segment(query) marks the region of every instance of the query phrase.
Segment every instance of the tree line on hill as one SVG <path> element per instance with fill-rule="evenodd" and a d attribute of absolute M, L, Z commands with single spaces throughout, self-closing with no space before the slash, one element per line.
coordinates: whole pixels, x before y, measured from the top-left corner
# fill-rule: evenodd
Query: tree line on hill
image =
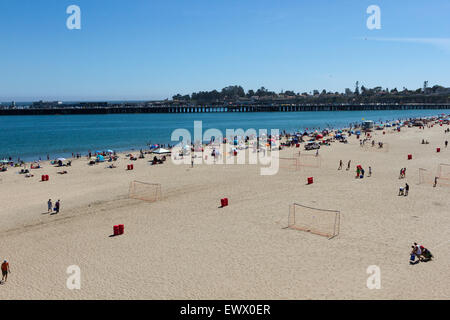
<path fill-rule="evenodd" d="M 425 84 L 423 88 L 412 90 L 404 88 L 400 91 L 396 88 L 390 90 L 379 86 L 373 88 L 359 87 L 357 81 L 354 92 L 347 88 L 344 93 L 336 92 L 314 90 L 310 92 L 296 93 L 292 90 L 284 91 L 277 93 L 262 87 L 255 91 L 251 90 L 245 91 L 241 85 L 228 86 L 219 91 L 218 90 L 194 92 L 190 95 L 185 95 L 177 94 L 172 97 L 174 103 L 203 105 L 201 104 L 208 104 L 238 103 L 249 102 L 255 103 L 271 101 L 275 102 L 280 101 L 299 104 L 341 104 L 364 103 L 370 104 L 377 103 L 450 103 L 450 89 L 439 85 L 428 87 Z"/>

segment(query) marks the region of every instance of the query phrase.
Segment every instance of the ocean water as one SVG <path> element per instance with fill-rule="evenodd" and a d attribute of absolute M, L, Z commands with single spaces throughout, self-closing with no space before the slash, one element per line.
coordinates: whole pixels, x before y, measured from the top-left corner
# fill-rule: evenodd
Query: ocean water
<path fill-rule="evenodd" d="M 277 129 L 292 132 L 309 128 L 336 128 L 345 127 L 352 123 L 359 123 L 363 120 L 386 121 L 423 116 L 432 116 L 448 112 L 448 110 L 391 110 L 387 111 L 351 111 L 317 112 L 217 113 L 155 114 L 119 114 L 97 115 L 0 116 L 0 158 L 11 157 L 16 161 L 18 157 L 27 161 L 43 159 L 49 154 L 51 159 L 61 156 L 69 157 L 73 153 L 80 153 L 85 154 L 89 151 L 112 149 L 116 151 L 145 148 L 149 142 L 153 144 L 157 143 L 174 144 L 171 140 L 171 135 L 174 130 L 180 128 L 186 129 L 193 133 L 194 121 L 202 121 L 203 131 L 210 128 L 220 129 L 225 137 L 225 129 Z"/>

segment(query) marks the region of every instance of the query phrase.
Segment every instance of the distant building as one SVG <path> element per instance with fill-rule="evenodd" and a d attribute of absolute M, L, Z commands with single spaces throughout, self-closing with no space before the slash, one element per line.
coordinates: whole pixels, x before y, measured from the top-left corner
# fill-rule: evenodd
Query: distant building
<path fill-rule="evenodd" d="M 41 101 L 33 102 L 31 106 L 32 108 L 41 109 L 47 109 L 59 107 L 63 104 L 62 103 L 61 101 L 45 101 L 39 100 Z"/>
<path fill-rule="evenodd" d="M 91 108 L 108 107 L 108 103 L 106 102 L 83 102 L 79 103 L 79 106 L 83 108 Z M 136 104 L 135 105 L 134 103 L 129 106 L 135 106 Z"/>

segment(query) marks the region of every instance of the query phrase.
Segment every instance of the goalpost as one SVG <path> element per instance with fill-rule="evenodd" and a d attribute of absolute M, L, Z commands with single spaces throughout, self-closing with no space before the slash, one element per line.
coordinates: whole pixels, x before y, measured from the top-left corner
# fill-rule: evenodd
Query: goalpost
<path fill-rule="evenodd" d="M 339 234 L 340 226 L 340 211 L 314 208 L 302 205 L 294 202 L 289 208 L 288 227 L 292 229 L 309 232 L 315 234 L 327 237 L 329 240 L 335 237 Z"/>
<path fill-rule="evenodd" d="M 419 184 L 429 184 L 433 183 L 433 179 L 430 173 L 427 169 L 421 168 L 419 168 Z"/>
<path fill-rule="evenodd" d="M 442 163 L 438 165 L 438 171 L 437 176 L 439 179 L 450 180 L 450 164 L 446 164 Z"/>
<path fill-rule="evenodd" d="M 389 152 L 389 144 L 385 142 L 382 142 L 382 147 L 376 142 L 374 146 L 373 147 L 371 142 L 367 142 L 363 145 L 363 149 L 364 151 L 381 152 Z"/>
<path fill-rule="evenodd" d="M 304 166 L 309 167 L 320 168 L 321 166 L 321 157 L 320 155 L 312 154 L 307 153 L 299 152 L 298 153 L 294 152 L 294 157 L 297 157 L 299 166 Z"/>
<path fill-rule="evenodd" d="M 280 168 L 284 168 L 295 171 L 300 170 L 300 167 L 299 162 L 297 158 L 293 158 L 281 157 L 283 158 L 279 158 L 279 166 Z"/>
<path fill-rule="evenodd" d="M 449 187 L 450 185 L 450 164 L 446 164 L 442 163 L 438 165 L 437 176 L 437 186 L 444 186 Z"/>
<path fill-rule="evenodd" d="M 131 181 L 129 188 L 129 198 L 151 202 L 154 202 L 160 200 L 162 195 L 161 190 L 161 185 L 157 183 L 150 183 L 138 181 Z"/>
<path fill-rule="evenodd" d="M 419 184 L 432 184 L 435 186 L 446 186 L 446 187 L 450 186 L 450 164 L 439 164 L 438 166 L 437 173 L 438 174 L 434 175 L 429 171 L 428 170 L 423 168 L 419 168 Z"/>

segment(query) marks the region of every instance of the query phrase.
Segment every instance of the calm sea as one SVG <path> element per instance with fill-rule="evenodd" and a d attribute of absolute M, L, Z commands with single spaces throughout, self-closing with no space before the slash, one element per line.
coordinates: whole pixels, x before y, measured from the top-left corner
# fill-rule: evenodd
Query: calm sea
<path fill-rule="evenodd" d="M 121 114 L 99 115 L 62 115 L 40 116 L 0 116 L 0 158 L 11 157 L 15 160 L 19 157 L 27 161 L 40 159 L 45 159 L 48 153 L 52 159 L 61 156 L 69 156 L 73 153 L 79 153 L 86 154 L 88 150 L 92 151 L 109 149 L 118 150 L 126 150 L 144 148 L 150 143 L 171 143 L 171 133 L 178 128 L 184 128 L 193 132 L 194 121 L 202 121 L 203 129 L 216 128 L 222 131 L 224 135 L 226 129 L 277 129 L 291 132 L 308 128 L 337 128 L 347 126 L 351 123 L 361 122 L 362 119 L 380 121 L 403 119 L 422 116 L 432 116 L 448 112 L 448 110 L 407 110 L 401 111 L 299 112 L 241 113 L 154 114 Z"/>

